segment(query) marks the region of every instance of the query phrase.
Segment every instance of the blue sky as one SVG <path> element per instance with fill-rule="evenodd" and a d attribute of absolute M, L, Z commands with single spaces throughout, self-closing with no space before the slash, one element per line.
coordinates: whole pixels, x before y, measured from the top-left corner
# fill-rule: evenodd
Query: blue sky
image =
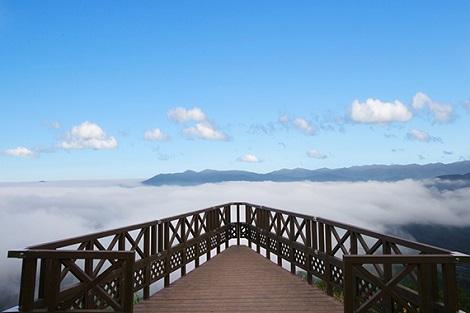
<path fill-rule="evenodd" d="M 262 172 L 283 168 L 303 167 L 314 168 L 358 165 L 451 162 L 470 158 L 470 1 L 408 1 L 294 1 L 142 1 L 137 3 L 128 1 L 0 1 L 0 181 L 123 178 L 148 177 L 160 172 L 171 172 L 189 169 L 244 169 Z"/>

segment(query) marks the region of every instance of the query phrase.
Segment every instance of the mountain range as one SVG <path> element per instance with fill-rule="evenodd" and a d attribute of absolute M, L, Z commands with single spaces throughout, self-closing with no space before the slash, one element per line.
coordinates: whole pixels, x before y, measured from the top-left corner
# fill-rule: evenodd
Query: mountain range
<path fill-rule="evenodd" d="M 157 186 L 168 185 L 175 185 L 184 186 L 197 185 L 207 183 L 216 183 L 234 181 L 247 181 L 251 182 L 268 181 L 279 182 L 312 181 L 322 182 L 329 181 L 396 181 L 406 179 L 421 179 L 438 178 L 451 180 L 468 179 L 470 175 L 462 175 L 470 172 L 470 161 L 462 161 L 448 164 L 440 163 L 434 163 L 422 165 L 417 164 L 401 165 L 368 165 L 334 169 L 324 168 L 312 170 L 303 168 L 287 169 L 283 169 L 265 173 L 257 173 L 248 171 L 232 170 L 215 170 L 207 169 L 199 172 L 190 170 L 179 173 L 167 173 L 159 174 L 147 180 L 143 181 L 144 184 Z"/>

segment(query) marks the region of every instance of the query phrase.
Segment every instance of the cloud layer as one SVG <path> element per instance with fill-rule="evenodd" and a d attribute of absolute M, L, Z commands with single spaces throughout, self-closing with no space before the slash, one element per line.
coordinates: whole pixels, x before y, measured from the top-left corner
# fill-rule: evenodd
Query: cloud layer
<path fill-rule="evenodd" d="M 282 183 L 262 182 L 258 183 L 236 182 L 217 184 L 209 184 L 191 187 L 155 187 L 143 186 L 135 182 L 100 182 L 0 184 L 0 226 L 3 235 L 0 242 L 0 297 L 12 299 L 16 294 L 19 280 L 20 261 L 5 258 L 6 250 L 25 247 L 29 245 L 155 219 L 230 201 L 246 201 L 324 217 L 381 231 L 392 225 L 437 223 L 457 226 L 470 225 L 470 188 L 440 192 L 419 181 L 406 180 L 398 182 L 319 183 L 311 182 Z"/>

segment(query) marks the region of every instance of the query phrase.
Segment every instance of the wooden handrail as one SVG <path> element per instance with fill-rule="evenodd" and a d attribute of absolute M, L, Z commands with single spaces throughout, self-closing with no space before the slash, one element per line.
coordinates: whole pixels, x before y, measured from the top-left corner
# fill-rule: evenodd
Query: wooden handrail
<path fill-rule="evenodd" d="M 367 264 L 383 279 L 393 279 L 392 268 L 395 264 L 418 264 L 424 266 L 441 264 L 450 270 L 446 271 L 447 281 L 452 281 L 452 267 L 455 281 L 455 263 L 467 261 L 470 257 L 462 254 L 457 256 L 448 250 L 317 217 L 244 202 L 232 202 L 149 222 L 32 246 L 24 250 L 10 251 L 8 256 L 23 259 L 22 276 L 19 309 L 23 311 L 91 310 L 95 311 L 108 310 L 129 312 L 129 306 L 121 304 L 119 294 L 127 299 L 133 298 L 133 293 L 142 290 L 145 300 L 150 296 L 150 285 L 162 279 L 166 288 L 170 283 L 170 274 L 178 270 L 183 277 L 187 271 L 186 266 L 192 261 L 197 268 L 203 255 L 209 261 L 213 252 L 217 254 L 232 244 L 246 244 L 271 259 L 271 255 L 277 255 L 277 264 L 282 265 L 282 260 L 289 262 L 291 271 L 294 275 L 299 268 L 307 272 L 307 282 L 312 283 L 317 279 L 323 280 L 330 295 L 336 290 L 342 290 L 347 300 L 356 299 L 355 288 L 350 289 L 352 269 Z M 418 291 L 405 291 L 400 286 L 400 295 L 415 306 L 430 299 L 421 297 Z M 443 286 L 451 304 L 456 295 L 452 283 Z M 71 283 L 65 290 L 61 287 L 71 275 L 79 282 Z M 397 300 L 387 295 L 383 302 L 395 305 Z M 35 280 L 39 281 L 37 297 L 34 292 Z M 124 281 L 128 288 L 117 292 Z M 40 270 L 36 272 L 38 263 Z"/>

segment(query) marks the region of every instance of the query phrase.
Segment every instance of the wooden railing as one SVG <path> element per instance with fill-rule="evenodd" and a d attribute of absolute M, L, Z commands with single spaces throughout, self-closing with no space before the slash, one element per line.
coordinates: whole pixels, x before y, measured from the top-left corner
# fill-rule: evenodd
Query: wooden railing
<path fill-rule="evenodd" d="M 294 275 L 298 269 L 305 271 L 309 284 L 319 279 L 325 283 L 327 293 L 331 295 L 336 291 L 344 293 L 345 312 L 456 312 L 458 307 L 455 267 L 459 260 L 447 250 L 316 217 L 242 202 L 244 203 L 229 203 L 160 220 L 64 240 L 33 246 L 21 251 L 10 251 L 9 256 L 23 259 L 19 306 L 19 311 L 99 311 L 132 312 L 134 293 L 141 292 L 144 300 L 150 297 L 150 285 L 162 281 L 163 287 L 170 285 L 170 274 L 177 273 L 184 276 L 190 263 L 196 267 L 231 244 L 246 244 L 282 266 L 286 263 Z M 468 256 L 461 256 L 460 261 L 468 261 Z M 444 295 L 441 300 L 438 294 L 441 290 Z"/>

